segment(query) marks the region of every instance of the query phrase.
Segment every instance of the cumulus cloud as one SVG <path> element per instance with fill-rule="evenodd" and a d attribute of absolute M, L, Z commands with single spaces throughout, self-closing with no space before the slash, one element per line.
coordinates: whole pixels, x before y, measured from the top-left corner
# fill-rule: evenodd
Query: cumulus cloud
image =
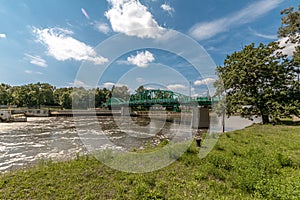
<path fill-rule="evenodd" d="M 76 87 L 91 88 L 93 87 L 89 85 L 84 82 L 79 80 L 75 80 L 73 83 L 69 83 L 70 86 Z"/>
<path fill-rule="evenodd" d="M 127 58 L 127 61 L 130 63 L 135 65 L 139 67 L 147 67 L 149 63 L 153 62 L 154 60 L 155 62 L 155 59 L 153 55 L 153 54 L 148 51 L 143 51 L 145 52 L 138 52 L 135 56 L 133 55 Z"/>
<path fill-rule="evenodd" d="M 0 33 L 0 38 L 6 38 L 6 34 L 2 33 Z"/>
<path fill-rule="evenodd" d="M 169 5 L 167 4 L 162 4 L 161 7 L 165 12 L 166 10 L 169 14 L 173 14 L 171 13 L 175 11 L 176 10 Z"/>
<path fill-rule="evenodd" d="M 108 34 L 110 32 L 110 28 L 107 23 L 96 23 L 95 26 L 97 30 L 105 34 Z"/>
<path fill-rule="evenodd" d="M 111 89 L 114 85 L 116 87 L 120 87 L 124 86 L 128 87 L 128 86 L 124 84 L 109 82 L 105 82 L 107 83 L 103 83 L 103 87 L 109 89 Z"/>
<path fill-rule="evenodd" d="M 33 31 L 39 41 L 47 47 L 47 53 L 51 56 L 60 61 L 72 60 L 81 61 L 88 61 L 92 62 L 96 64 L 102 64 L 108 62 L 108 59 L 101 56 L 97 55 L 96 51 L 90 46 L 86 45 L 86 44 L 75 39 L 71 36 L 73 32 L 65 29 L 59 28 L 48 28 L 42 29 L 34 28 Z"/>
<path fill-rule="evenodd" d="M 106 0 L 111 4 L 111 8 L 104 14 L 110 22 L 112 27 L 113 31 L 125 34 L 131 36 L 136 36 L 142 38 L 157 38 L 161 35 L 164 30 L 156 21 L 152 15 L 148 10 L 147 7 L 141 4 L 139 0 Z"/>
<path fill-rule="evenodd" d="M 29 60 L 31 64 L 38 65 L 36 66 L 44 67 L 44 68 L 48 66 L 46 62 L 47 61 L 43 59 L 39 56 L 35 56 L 25 53 L 24 56 L 25 54 L 25 58 Z"/>
<path fill-rule="evenodd" d="M 205 22 L 199 23 L 193 26 L 189 31 L 190 35 L 198 40 L 201 40 L 208 39 L 215 36 L 220 33 L 228 31 L 231 28 L 240 25 L 246 24 L 250 22 L 255 20 L 265 14 L 277 7 L 284 1 L 282 0 L 262 0 L 251 4 L 247 7 L 231 15 L 209 22 Z"/>
<path fill-rule="evenodd" d="M 195 85 L 197 86 L 210 84 L 215 82 L 216 80 L 213 78 L 205 78 L 207 79 L 197 80 L 195 81 L 194 84 Z"/>
<path fill-rule="evenodd" d="M 187 86 L 180 84 L 172 84 L 167 86 L 168 89 L 173 91 L 174 90 L 186 90 L 189 88 Z"/>

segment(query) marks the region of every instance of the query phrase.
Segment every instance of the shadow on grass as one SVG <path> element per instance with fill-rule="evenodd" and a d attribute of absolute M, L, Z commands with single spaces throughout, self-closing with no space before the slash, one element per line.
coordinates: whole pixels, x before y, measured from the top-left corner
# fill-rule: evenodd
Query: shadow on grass
<path fill-rule="evenodd" d="M 291 119 L 283 119 L 279 121 L 278 125 L 282 125 L 295 126 L 300 126 L 300 121 L 295 121 L 295 122 Z"/>

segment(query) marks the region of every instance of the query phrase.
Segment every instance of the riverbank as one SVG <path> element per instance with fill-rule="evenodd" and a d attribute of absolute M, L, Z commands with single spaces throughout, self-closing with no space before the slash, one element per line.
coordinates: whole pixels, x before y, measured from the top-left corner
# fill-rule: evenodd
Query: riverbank
<path fill-rule="evenodd" d="M 131 174 L 114 170 L 104 165 L 94 158 L 87 156 L 79 156 L 74 160 L 63 162 L 57 162 L 45 161 L 32 168 L 10 172 L 0 175 L 0 199 L 39 199 L 43 198 L 60 199 L 254 199 L 297 199 L 300 195 L 300 126 L 287 126 L 255 125 L 245 129 L 223 134 L 212 152 L 204 159 L 198 158 L 198 151 L 194 143 L 182 157 L 167 167 L 154 172 L 142 174 Z"/>

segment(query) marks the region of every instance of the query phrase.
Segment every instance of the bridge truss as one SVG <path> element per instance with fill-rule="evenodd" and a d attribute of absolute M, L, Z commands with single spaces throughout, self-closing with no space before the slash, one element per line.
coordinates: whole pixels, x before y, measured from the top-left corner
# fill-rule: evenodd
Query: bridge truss
<path fill-rule="evenodd" d="M 131 95 L 129 101 L 125 101 L 124 99 L 115 97 L 110 98 L 107 104 L 110 107 L 117 107 L 128 106 L 132 108 L 138 108 L 136 107 L 144 108 L 148 108 L 155 105 L 160 105 L 169 109 L 173 109 L 174 111 L 178 111 L 180 106 L 211 106 L 214 102 L 219 101 L 219 98 L 203 97 L 189 97 L 185 95 L 171 91 L 167 90 L 157 90 L 153 89 L 151 90 L 144 90 L 135 94 Z"/>

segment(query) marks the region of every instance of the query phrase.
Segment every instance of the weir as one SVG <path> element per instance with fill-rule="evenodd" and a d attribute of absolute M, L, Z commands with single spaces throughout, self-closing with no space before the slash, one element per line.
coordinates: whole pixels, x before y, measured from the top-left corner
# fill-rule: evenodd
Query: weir
<path fill-rule="evenodd" d="M 187 115 L 191 116 L 187 118 L 190 122 L 191 120 L 191 125 L 193 129 L 209 129 L 210 119 L 209 113 L 210 111 L 208 108 L 204 107 L 193 107 L 191 113 L 177 112 L 171 112 L 165 111 L 165 115 L 159 112 L 154 112 L 144 111 L 132 112 L 131 108 L 127 106 L 122 106 L 120 110 L 121 117 L 122 116 L 141 116 L 141 117 L 145 116 L 153 118 L 160 118 L 160 116 L 166 115 L 168 120 L 169 119 L 179 117 L 182 115 Z"/>

